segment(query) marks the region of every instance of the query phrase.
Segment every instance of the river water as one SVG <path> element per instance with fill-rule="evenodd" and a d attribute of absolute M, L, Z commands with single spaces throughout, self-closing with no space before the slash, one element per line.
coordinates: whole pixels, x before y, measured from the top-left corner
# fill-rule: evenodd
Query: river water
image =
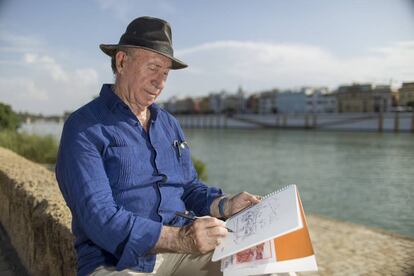
<path fill-rule="evenodd" d="M 234 129 L 186 129 L 187 140 L 191 148 L 193 156 L 203 161 L 207 166 L 209 180 L 207 184 L 221 186 L 227 193 L 235 193 L 244 190 L 257 194 L 263 195 L 289 184 L 297 184 L 306 213 L 320 214 L 333 218 L 367 225 L 414 237 L 414 135 L 410 134 L 347 132 L 259 129 L 252 130 Z M 37 123 L 30 125 L 24 125 L 22 129 L 28 132 L 60 136 L 62 124 Z"/>

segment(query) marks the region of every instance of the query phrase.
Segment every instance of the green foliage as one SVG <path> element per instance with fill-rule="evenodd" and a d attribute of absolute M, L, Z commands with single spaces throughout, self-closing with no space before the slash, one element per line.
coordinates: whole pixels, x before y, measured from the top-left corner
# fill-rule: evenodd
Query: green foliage
<path fill-rule="evenodd" d="M 207 168 L 205 164 L 200 160 L 193 157 L 192 156 L 192 161 L 194 165 L 195 169 L 197 172 L 200 180 L 205 181 L 209 180 L 208 179 Z"/>
<path fill-rule="evenodd" d="M 45 136 L 31 135 L 24 133 L 19 133 L 15 131 L 7 130 L 9 131 L 0 131 L 0 146 L 7 148 L 25 157 L 26 158 L 35 162 L 42 163 L 54 164 L 56 161 L 58 146 L 57 141 L 51 136 Z"/>
<path fill-rule="evenodd" d="M 11 106 L 4 104 L 0 102 L 0 130 L 17 130 L 21 123 L 19 118 L 17 114 L 12 110 Z"/>

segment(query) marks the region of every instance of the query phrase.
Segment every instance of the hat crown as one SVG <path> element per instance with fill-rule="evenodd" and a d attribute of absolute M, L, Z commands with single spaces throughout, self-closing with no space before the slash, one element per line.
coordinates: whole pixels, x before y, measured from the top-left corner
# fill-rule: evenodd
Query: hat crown
<path fill-rule="evenodd" d="M 187 67 L 187 65 L 174 57 L 172 45 L 172 34 L 170 24 L 162 19 L 146 16 L 134 19 L 131 23 L 128 24 L 125 32 L 121 37 L 117 45 L 109 45 L 101 44 L 100 47 L 105 53 L 112 56 L 116 53 L 116 49 L 120 46 L 144 48 L 145 49 L 153 51 L 171 58 L 173 62 L 172 69 L 179 69 Z"/>
<path fill-rule="evenodd" d="M 168 22 L 157 18 L 146 16 L 137 18 L 130 23 L 127 27 L 125 34 L 128 34 L 150 40 L 162 39 L 162 41 L 165 41 L 172 45 L 172 35 L 171 28 Z"/>
<path fill-rule="evenodd" d="M 134 20 L 128 25 L 126 30 L 124 34 L 120 37 L 119 45 L 132 46 L 143 46 L 141 47 L 152 49 L 170 56 L 173 56 L 172 39 L 171 26 L 165 21 L 157 18 L 149 17 L 139 17 Z"/>

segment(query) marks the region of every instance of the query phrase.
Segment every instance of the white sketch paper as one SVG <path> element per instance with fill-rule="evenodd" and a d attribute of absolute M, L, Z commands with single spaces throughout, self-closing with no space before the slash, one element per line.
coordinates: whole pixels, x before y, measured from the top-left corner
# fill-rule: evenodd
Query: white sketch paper
<path fill-rule="evenodd" d="M 300 217 L 299 200 L 298 202 L 296 185 L 290 185 L 269 195 L 258 204 L 241 212 L 228 220 L 227 219 L 226 225 L 235 232 L 230 233 L 215 250 L 213 254 L 212 261 L 216 261 L 258 244 L 293 231 L 303 227 Z"/>

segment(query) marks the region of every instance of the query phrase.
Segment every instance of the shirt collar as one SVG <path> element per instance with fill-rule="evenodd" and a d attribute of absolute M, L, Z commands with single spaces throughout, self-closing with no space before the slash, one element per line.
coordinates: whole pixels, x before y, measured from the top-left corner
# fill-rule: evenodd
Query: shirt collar
<path fill-rule="evenodd" d="M 112 88 L 112 84 L 103 84 L 103 85 L 100 92 L 100 96 L 102 99 L 104 103 L 108 108 L 111 112 L 118 105 L 129 108 L 115 93 Z M 148 107 L 151 113 L 151 120 L 155 121 L 157 118 L 160 108 L 156 103 L 154 103 Z"/>
<path fill-rule="evenodd" d="M 110 84 L 103 84 L 103 85 L 100 92 L 100 99 L 101 97 L 103 101 L 110 111 L 113 111 L 116 105 L 126 105 L 122 101 L 115 93 L 112 88 L 112 85 Z"/>
<path fill-rule="evenodd" d="M 156 121 L 158 114 L 160 110 L 160 107 L 155 103 L 153 103 L 153 104 L 149 106 L 150 111 L 151 115 L 151 119 L 152 121 Z"/>

